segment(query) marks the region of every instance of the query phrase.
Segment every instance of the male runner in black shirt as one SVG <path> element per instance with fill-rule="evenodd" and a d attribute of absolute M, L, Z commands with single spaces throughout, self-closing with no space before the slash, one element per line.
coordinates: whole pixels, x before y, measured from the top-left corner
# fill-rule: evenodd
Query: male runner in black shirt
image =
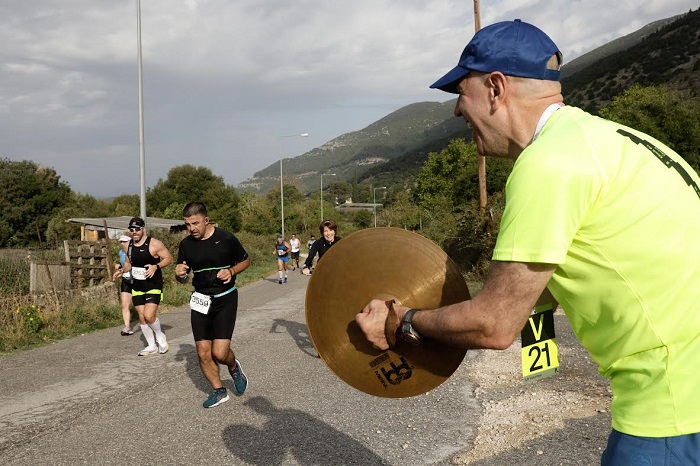
<path fill-rule="evenodd" d="M 231 233 L 210 224 L 205 205 L 200 202 L 190 202 L 183 210 L 183 217 L 190 235 L 180 242 L 175 273 L 178 281 L 183 283 L 187 280 L 189 273 L 193 273 L 192 283 L 195 290 L 190 301 L 192 330 L 196 345 L 201 370 L 211 385 L 213 390 L 202 405 L 207 408 L 214 407 L 230 399 L 223 385 L 219 373 L 219 363 L 227 366 L 234 382 L 234 387 L 238 395 L 243 394 L 248 384 L 247 379 L 231 347 L 231 340 L 236 321 L 238 302 L 238 292 L 235 286 L 236 275 L 248 268 L 250 264 L 250 258 L 236 237 Z"/>

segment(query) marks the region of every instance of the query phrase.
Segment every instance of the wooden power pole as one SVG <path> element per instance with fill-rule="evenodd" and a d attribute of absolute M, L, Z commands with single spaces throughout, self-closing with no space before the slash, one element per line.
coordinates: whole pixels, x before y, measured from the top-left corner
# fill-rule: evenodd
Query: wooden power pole
<path fill-rule="evenodd" d="M 479 194 L 479 201 L 480 213 L 484 216 L 487 199 L 486 186 L 486 161 L 484 156 L 478 154 L 478 172 Z M 475 28 L 475 32 L 480 31 L 480 23 L 479 0 L 473 0 L 474 8 Z"/>

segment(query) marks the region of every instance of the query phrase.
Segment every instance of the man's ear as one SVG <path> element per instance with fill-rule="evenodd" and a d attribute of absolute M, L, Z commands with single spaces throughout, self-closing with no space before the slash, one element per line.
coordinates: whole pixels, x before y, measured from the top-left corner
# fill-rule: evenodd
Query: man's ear
<path fill-rule="evenodd" d="M 208 225 L 209 223 L 209 218 L 207 215 L 205 218 L 204 216 L 204 221 L 205 225 Z"/>
<path fill-rule="evenodd" d="M 490 100 L 493 107 L 497 107 L 501 105 L 506 97 L 507 87 L 507 80 L 506 76 L 499 72 L 492 72 L 487 79 L 487 85 L 490 91 Z"/>

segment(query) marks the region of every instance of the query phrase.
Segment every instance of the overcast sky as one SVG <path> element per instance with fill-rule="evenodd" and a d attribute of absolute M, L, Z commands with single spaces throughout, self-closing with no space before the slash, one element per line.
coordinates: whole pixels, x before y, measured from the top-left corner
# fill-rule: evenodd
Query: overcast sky
<path fill-rule="evenodd" d="M 295 157 L 344 133 L 359 130 L 404 105 L 422 101 L 447 101 L 451 96 L 427 87 L 454 65 L 474 31 L 474 1 L 422 0 L 141 0 L 146 178 L 147 187 L 151 187 L 173 167 L 187 163 L 208 167 L 234 185 L 282 157 Z M 136 0 L 4 0 L 0 6 L 0 158 L 31 161 L 54 168 L 73 190 L 99 197 L 139 193 L 138 97 Z M 480 2 L 481 26 L 518 17 L 545 30 L 563 51 L 565 62 L 654 21 L 699 8 L 697 0 L 634 1 L 630 0 L 484 0 Z M 309 138 L 284 137 L 308 132 Z"/>

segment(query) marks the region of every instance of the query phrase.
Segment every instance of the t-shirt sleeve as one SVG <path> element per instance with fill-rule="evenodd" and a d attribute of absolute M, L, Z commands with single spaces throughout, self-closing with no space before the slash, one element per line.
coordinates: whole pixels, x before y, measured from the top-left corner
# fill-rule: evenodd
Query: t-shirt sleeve
<path fill-rule="evenodd" d="M 185 249 L 183 246 L 184 241 L 181 241 L 178 248 L 178 252 L 177 257 L 176 264 L 180 264 L 186 262 L 187 258 L 185 253 Z"/>
<path fill-rule="evenodd" d="M 600 172 L 585 150 L 540 150 L 534 144 L 520 155 L 506 184 L 506 203 L 492 260 L 559 264 L 564 263 L 568 250 L 599 193 L 601 184 Z"/>
<path fill-rule="evenodd" d="M 244 248 L 238 239 L 232 234 L 229 240 L 231 247 L 232 254 L 231 261 L 232 266 L 241 262 L 245 261 L 248 257 L 247 251 Z"/>
<path fill-rule="evenodd" d="M 307 257 L 307 258 L 304 263 L 304 267 L 309 268 L 309 269 L 312 267 L 314 258 L 317 255 L 319 247 L 319 242 L 318 240 L 312 244 L 311 248 Z"/>

